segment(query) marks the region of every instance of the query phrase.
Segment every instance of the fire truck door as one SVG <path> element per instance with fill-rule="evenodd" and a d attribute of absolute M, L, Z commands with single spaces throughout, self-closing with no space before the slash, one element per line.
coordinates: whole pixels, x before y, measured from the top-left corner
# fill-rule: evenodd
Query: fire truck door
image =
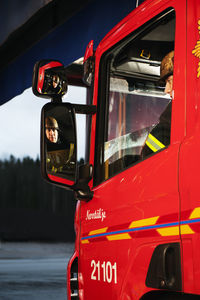
<path fill-rule="evenodd" d="M 135 31 L 124 38 L 105 52 L 100 61 L 100 85 L 98 99 L 97 135 L 94 177 L 94 197 L 90 202 L 81 204 L 80 272 L 82 280 L 80 286 L 84 286 L 85 300 L 95 295 L 95 299 L 137 299 L 150 287 L 145 283 L 153 253 L 158 246 L 164 244 L 175 244 L 180 245 L 179 224 L 178 158 L 181 130 L 184 119 L 184 88 L 175 93 L 181 77 L 181 63 L 185 58 L 183 49 L 185 40 L 183 36 L 184 21 L 184 3 L 179 4 L 171 1 L 176 9 L 167 8 Z M 164 57 L 172 65 L 165 77 L 161 79 L 160 66 Z M 171 79 L 171 91 L 166 91 L 166 83 Z M 179 110 L 179 118 L 175 117 Z M 134 22 L 138 23 L 135 16 Z M 182 39 L 177 41 L 180 35 Z"/>

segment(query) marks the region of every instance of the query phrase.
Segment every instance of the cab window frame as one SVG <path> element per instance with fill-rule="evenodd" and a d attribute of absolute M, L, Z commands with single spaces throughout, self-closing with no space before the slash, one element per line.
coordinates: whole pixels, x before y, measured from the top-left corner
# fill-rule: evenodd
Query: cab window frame
<path fill-rule="evenodd" d="M 138 38 L 159 25 L 165 18 L 170 17 L 174 15 L 176 19 L 176 15 L 175 10 L 172 6 L 168 8 L 139 27 L 106 51 L 102 56 L 100 60 L 99 71 L 98 93 L 97 118 L 96 135 L 95 148 L 94 169 L 94 173 L 93 186 L 95 187 L 120 173 L 150 157 L 155 154 L 154 153 L 142 159 L 137 161 L 109 177 L 105 179 L 104 173 L 105 173 L 104 167 L 104 163 L 102 160 L 102 151 L 104 151 L 104 144 L 106 140 L 106 136 L 108 131 L 109 104 L 110 80 L 110 66 L 111 62 L 116 55 L 131 42 L 132 42 Z M 175 42 L 175 36 L 174 38 L 174 44 Z M 169 146 L 167 144 L 166 148 Z"/>

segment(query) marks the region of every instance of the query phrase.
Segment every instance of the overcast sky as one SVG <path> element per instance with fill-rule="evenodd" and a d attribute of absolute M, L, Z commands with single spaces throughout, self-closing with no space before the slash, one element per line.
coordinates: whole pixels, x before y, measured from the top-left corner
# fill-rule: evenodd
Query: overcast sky
<path fill-rule="evenodd" d="M 43 106 L 48 100 L 34 96 L 32 92 L 32 88 L 29 88 L 20 95 L 0 107 L 0 119 L 1 125 L 0 136 L 1 140 L 0 147 L 0 159 L 9 158 L 11 154 L 18 158 L 22 158 L 26 156 L 29 156 L 35 159 L 39 155 L 40 149 L 40 120 L 41 110 Z M 84 103 L 86 95 L 84 88 L 77 88 L 69 86 L 67 95 L 64 101 L 68 101 L 72 103 Z M 77 130 L 81 137 L 78 141 L 78 158 L 83 157 L 85 148 L 84 143 L 85 119 L 83 115 L 78 115 L 77 120 L 78 126 Z"/>

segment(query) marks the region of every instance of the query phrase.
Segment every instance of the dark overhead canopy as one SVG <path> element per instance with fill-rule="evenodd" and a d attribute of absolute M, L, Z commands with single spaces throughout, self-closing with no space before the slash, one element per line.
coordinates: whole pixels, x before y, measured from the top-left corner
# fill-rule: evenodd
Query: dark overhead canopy
<path fill-rule="evenodd" d="M 49 33 L 60 25 L 68 20 L 75 15 L 82 9 L 88 5 L 92 0 L 76 0 L 72 1 L 60 0 L 20 0 L 6 0 L 3 5 L 3 12 L 0 19 L 1 28 L 4 28 L 4 24 L 7 24 L 0 34 L 0 57 L 5 58 L 0 61 L 0 70 L 6 66 L 17 57 L 25 52 L 33 45 L 42 39 Z M 30 17 L 28 19 L 27 12 Z M 17 14 L 17 20 L 15 19 Z"/>
<path fill-rule="evenodd" d="M 85 49 L 89 41 L 93 39 L 96 47 L 109 30 L 136 7 L 137 0 L 100 0 L 22 0 L 7 0 L 1 1 L 0 20 L 1 28 L 5 28 L 4 32 L 0 34 L 0 80 L 1 84 L 0 101 L 1 105 L 31 86 L 32 78 L 32 72 L 35 61 L 45 58 L 53 58 L 61 61 L 67 65 L 84 55 Z M 144 1 L 140 0 L 139 4 Z M 12 20 L 7 24 L 8 20 Z"/>

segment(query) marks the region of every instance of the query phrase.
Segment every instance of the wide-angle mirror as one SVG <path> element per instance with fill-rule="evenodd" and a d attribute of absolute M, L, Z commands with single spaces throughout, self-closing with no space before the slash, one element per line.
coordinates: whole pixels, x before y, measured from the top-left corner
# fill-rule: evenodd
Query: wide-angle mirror
<path fill-rule="evenodd" d="M 65 71 L 64 66 L 61 62 L 58 61 L 42 60 L 35 64 L 33 74 L 33 79 L 32 86 L 33 92 L 36 96 L 55 99 L 58 98 L 62 97 L 67 91 L 67 79 Z"/>
<path fill-rule="evenodd" d="M 76 129 L 74 112 L 72 106 L 68 103 L 48 103 L 42 108 L 41 131 L 41 150 L 42 172 L 45 178 L 56 183 L 71 187 L 75 184 L 76 176 L 77 154 Z"/>
<path fill-rule="evenodd" d="M 91 86 L 92 83 L 94 79 L 94 63 L 95 59 L 94 58 L 93 41 L 94 40 L 90 41 L 86 49 L 86 51 L 84 57 L 84 66 L 83 77 L 83 81 L 87 86 Z"/>

